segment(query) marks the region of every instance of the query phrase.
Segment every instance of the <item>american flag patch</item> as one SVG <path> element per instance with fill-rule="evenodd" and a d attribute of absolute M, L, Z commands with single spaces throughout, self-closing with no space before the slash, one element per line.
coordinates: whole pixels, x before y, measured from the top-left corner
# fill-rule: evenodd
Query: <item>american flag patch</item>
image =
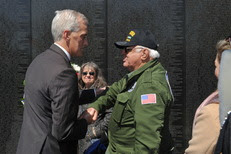
<path fill-rule="evenodd" d="M 141 95 L 141 104 L 153 104 L 157 103 L 156 100 L 156 94 L 144 94 L 146 95 Z"/>

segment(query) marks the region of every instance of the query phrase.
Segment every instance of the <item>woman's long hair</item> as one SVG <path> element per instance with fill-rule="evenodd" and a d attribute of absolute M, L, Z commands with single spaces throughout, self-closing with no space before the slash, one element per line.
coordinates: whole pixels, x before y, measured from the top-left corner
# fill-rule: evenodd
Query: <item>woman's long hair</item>
<path fill-rule="evenodd" d="M 93 62 L 89 62 L 82 64 L 80 71 L 79 77 L 78 80 L 78 84 L 80 89 L 84 89 L 85 88 L 85 84 L 82 79 L 83 71 L 84 68 L 87 67 L 94 69 L 94 70 L 96 74 L 96 79 L 94 83 L 91 87 L 92 88 L 101 88 L 107 86 L 107 84 L 104 78 L 101 70 L 98 65 Z"/>

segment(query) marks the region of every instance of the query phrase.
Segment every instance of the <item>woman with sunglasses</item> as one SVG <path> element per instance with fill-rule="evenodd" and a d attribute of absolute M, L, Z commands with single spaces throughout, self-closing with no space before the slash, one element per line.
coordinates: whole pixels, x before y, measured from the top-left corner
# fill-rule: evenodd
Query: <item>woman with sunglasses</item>
<path fill-rule="evenodd" d="M 89 97 L 84 96 L 80 100 L 80 104 L 83 104 L 79 106 L 79 112 L 80 114 L 88 108 L 89 103 L 90 103 L 98 96 L 102 94 L 101 92 L 104 90 L 103 94 L 105 91 L 107 84 L 102 74 L 102 72 L 98 65 L 93 62 L 88 62 L 83 64 L 82 64 L 79 75 L 78 83 L 79 83 L 80 98 L 83 94 L 84 95 L 84 92 L 90 90 L 94 90 L 96 95 L 93 99 Z M 85 138 L 81 140 L 79 140 L 79 154 L 83 154 L 86 149 L 93 143 L 99 139 L 103 140 L 107 139 L 105 135 L 106 135 L 107 131 L 107 126 L 111 113 L 111 108 L 110 110 L 106 110 L 103 114 L 99 115 L 98 120 L 92 124 L 88 125 L 88 130 Z"/>
<path fill-rule="evenodd" d="M 107 84 L 102 74 L 102 72 L 98 65 L 93 62 L 89 62 L 82 64 L 80 71 L 79 82 L 79 88 L 82 89 L 99 88 L 106 87 L 107 85 Z"/>

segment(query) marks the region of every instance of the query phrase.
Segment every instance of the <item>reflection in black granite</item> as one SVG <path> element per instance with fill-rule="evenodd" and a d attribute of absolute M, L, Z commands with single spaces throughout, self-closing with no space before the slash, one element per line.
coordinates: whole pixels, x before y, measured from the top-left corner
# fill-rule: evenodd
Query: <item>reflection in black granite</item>
<path fill-rule="evenodd" d="M 157 41 L 160 45 L 159 50 L 161 56 L 160 60 L 168 71 L 169 78 L 175 98 L 175 102 L 172 107 L 171 120 L 171 129 L 175 142 L 176 149 L 174 153 L 178 154 L 182 153 L 187 146 L 187 142 L 191 137 L 191 128 L 194 112 L 201 102 L 205 98 L 216 88 L 216 80 L 213 74 L 214 69 L 215 47 L 216 42 L 221 39 L 230 34 L 230 30 L 231 20 L 229 20 L 231 3 L 227 0 L 217 2 L 216 0 L 204 1 L 197 0 L 193 1 L 176 0 L 174 1 L 152 0 L 135 0 L 131 1 L 115 0 L 71 0 L 67 1 L 61 0 L 38 1 L 32 0 L 0 0 L 0 73 L 0 131 L 1 135 L 0 142 L 0 154 L 14 154 L 16 150 L 22 119 L 23 108 L 19 101 L 23 93 L 23 87 L 22 82 L 24 78 L 26 70 L 32 59 L 49 47 L 53 42 L 50 30 L 51 21 L 54 15 L 55 10 L 63 9 L 67 8 L 77 10 L 85 14 L 89 20 L 89 45 L 83 56 L 72 60 L 80 66 L 83 62 L 92 61 L 97 63 L 102 69 L 107 80 L 110 84 L 116 81 L 128 72 L 122 66 L 122 57 L 119 50 L 115 48 L 113 43 L 120 40 L 124 40 L 129 30 L 136 28 L 148 28 L 155 34 Z"/>

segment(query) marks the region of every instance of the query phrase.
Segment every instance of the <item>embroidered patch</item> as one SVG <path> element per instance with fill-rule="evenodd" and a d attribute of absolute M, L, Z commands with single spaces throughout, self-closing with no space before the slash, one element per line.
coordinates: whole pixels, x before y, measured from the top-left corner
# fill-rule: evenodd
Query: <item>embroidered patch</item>
<path fill-rule="evenodd" d="M 156 94 L 144 94 L 146 95 L 141 95 L 141 104 L 153 104 L 157 103 L 156 100 Z"/>
<path fill-rule="evenodd" d="M 136 33 L 134 31 L 130 31 L 129 35 L 127 36 L 125 41 L 130 42 L 132 38 L 132 36 L 133 38 Z"/>
<path fill-rule="evenodd" d="M 134 31 L 130 31 L 130 33 L 129 34 L 133 37 L 136 33 Z"/>
<path fill-rule="evenodd" d="M 132 37 L 131 36 L 127 36 L 127 39 L 131 39 Z"/>

